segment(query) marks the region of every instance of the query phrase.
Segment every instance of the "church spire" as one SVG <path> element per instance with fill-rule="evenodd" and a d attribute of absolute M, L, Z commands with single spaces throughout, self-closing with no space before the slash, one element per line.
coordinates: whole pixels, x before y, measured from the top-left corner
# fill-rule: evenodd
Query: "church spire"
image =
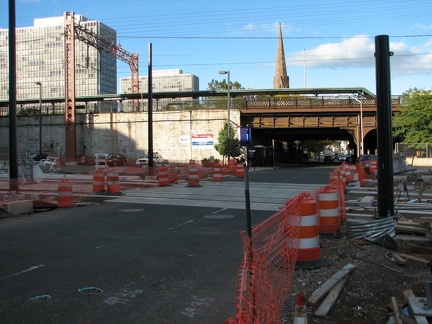
<path fill-rule="evenodd" d="M 287 71 L 285 58 L 283 42 L 282 33 L 282 28 L 280 22 L 279 24 L 279 33 L 277 53 L 276 62 L 276 70 L 273 85 L 274 88 L 289 88 L 289 79 L 287 75 Z"/>

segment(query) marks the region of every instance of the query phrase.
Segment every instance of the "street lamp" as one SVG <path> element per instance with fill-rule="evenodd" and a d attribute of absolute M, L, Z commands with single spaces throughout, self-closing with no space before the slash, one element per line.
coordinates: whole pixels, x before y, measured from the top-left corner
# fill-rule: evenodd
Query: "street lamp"
<path fill-rule="evenodd" d="M 42 152 L 42 83 L 40 82 L 34 82 L 35 84 L 39 86 L 39 154 L 43 153 Z"/>
<path fill-rule="evenodd" d="M 219 71 L 219 74 L 227 74 L 227 96 L 228 100 L 227 109 L 227 126 L 228 124 L 227 133 L 227 140 L 228 152 L 227 156 L 228 164 L 229 166 L 230 154 L 230 71 L 226 71 L 222 70 L 223 71 Z"/>
<path fill-rule="evenodd" d="M 363 152 L 364 148 L 363 133 L 363 112 L 362 101 L 358 99 L 353 96 L 349 95 L 350 98 L 354 100 L 360 104 L 360 134 L 361 138 L 360 145 L 360 149 L 358 152 L 358 158 L 361 154 L 365 154 Z"/>

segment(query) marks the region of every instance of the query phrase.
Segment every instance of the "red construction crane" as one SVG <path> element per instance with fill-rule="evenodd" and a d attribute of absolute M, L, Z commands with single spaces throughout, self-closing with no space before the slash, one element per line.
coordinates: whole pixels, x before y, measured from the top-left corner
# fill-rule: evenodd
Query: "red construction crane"
<path fill-rule="evenodd" d="M 76 136 L 75 113 L 75 84 L 76 80 L 75 75 L 75 38 L 89 45 L 116 57 L 129 65 L 131 72 L 131 89 L 132 93 L 139 93 L 139 73 L 138 54 L 134 54 L 130 53 L 114 43 L 109 41 L 80 25 L 75 25 L 74 12 L 64 12 L 65 38 L 65 100 L 66 152 L 66 160 L 76 160 Z M 135 108 L 135 102 L 133 102 L 133 111 Z"/>

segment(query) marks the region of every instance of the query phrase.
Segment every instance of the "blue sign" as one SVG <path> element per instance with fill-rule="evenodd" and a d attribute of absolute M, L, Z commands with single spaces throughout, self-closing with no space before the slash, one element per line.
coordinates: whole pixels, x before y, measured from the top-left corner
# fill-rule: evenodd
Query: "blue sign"
<path fill-rule="evenodd" d="M 240 129 L 240 145 L 243 146 L 248 146 L 250 145 L 252 140 L 251 135 L 251 130 L 250 128 L 242 127 Z"/>

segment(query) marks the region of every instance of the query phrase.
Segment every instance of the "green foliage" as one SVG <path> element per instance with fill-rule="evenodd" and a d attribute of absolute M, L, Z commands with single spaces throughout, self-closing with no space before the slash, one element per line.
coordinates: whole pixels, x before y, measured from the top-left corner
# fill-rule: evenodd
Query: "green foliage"
<path fill-rule="evenodd" d="M 27 108 L 29 109 L 22 109 L 18 111 L 17 116 L 32 116 L 39 115 L 40 113 L 39 109 L 31 108 Z"/>
<path fill-rule="evenodd" d="M 432 91 L 419 90 L 415 88 L 414 89 L 410 89 L 403 94 L 402 99 L 403 104 L 400 112 L 394 114 L 392 123 L 393 125 L 393 136 L 400 139 L 405 143 L 428 143 L 432 142 Z"/>
<path fill-rule="evenodd" d="M 228 85 L 226 79 L 221 80 L 223 81 L 217 81 L 219 80 L 211 79 L 213 80 L 209 83 L 208 84 L 208 90 L 212 91 L 221 90 L 226 90 L 228 89 Z M 230 89 L 243 89 L 240 83 L 236 81 L 234 82 L 233 83 L 230 79 Z"/>
<path fill-rule="evenodd" d="M 235 137 L 235 132 L 232 126 L 230 124 L 229 137 L 228 136 L 228 126 L 227 122 L 220 131 L 218 135 L 218 142 L 215 146 L 215 148 L 219 154 L 223 156 L 223 157 L 228 156 L 228 152 L 230 153 L 229 156 L 232 158 L 238 158 L 241 154 L 240 140 Z"/>
<path fill-rule="evenodd" d="M 224 97 L 208 97 L 204 99 L 205 105 L 206 107 L 216 109 L 227 109 L 227 98 L 223 96 Z M 228 85 L 226 79 L 220 81 L 213 79 L 208 85 L 208 90 L 212 91 L 223 90 L 228 90 Z M 231 109 L 235 108 L 238 105 L 243 105 L 243 101 L 239 102 L 235 98 L 231 98 Z M 240 83 L 236 81 L 234 82 L 230 81 L 230 85 L 231 85 L 230 89 L 243 89 Z"/>
<path fill-rule="evenodd" d="M 328 146 L 338 146 L 339 144 L 340 143 L 336 141 L 324 140 L 308 140 L 310 141 L 305 141 L 303 145 L 303 150 L 310 152 L 319 152 L 324 151 L 324 148 Z"/>

